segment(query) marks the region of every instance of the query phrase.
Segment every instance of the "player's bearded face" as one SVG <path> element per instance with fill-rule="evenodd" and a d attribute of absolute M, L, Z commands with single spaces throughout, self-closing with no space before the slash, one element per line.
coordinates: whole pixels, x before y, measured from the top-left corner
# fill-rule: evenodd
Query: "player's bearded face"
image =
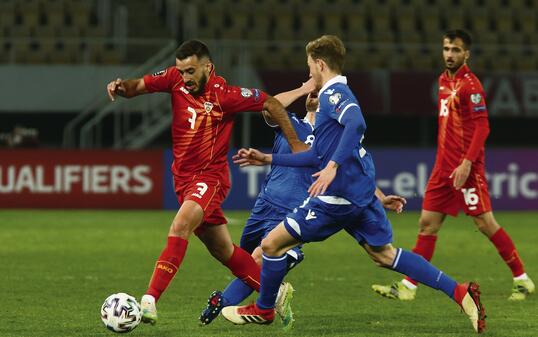
<path fill-rule="evenodd" d="M 466 48 L 464 42 L 460 38 L 456 38 L 452 40 L 445 38 L 443 41 L 443 56 L 446 68 L 452 72 L 456 72 L 466 61 L 470 54 Z"/>
<path fill-rule="evenodd" d="M 180 73 L 182 77 L 184 82 L 184 86 L 193 96 L 197 96 L 203 93 L 206 85 L 209 74 L 212 68 L 212 64 L 206 59 L 199 59 L 194 55 L 181 60 L 176 59 L 176 66 Z"/>

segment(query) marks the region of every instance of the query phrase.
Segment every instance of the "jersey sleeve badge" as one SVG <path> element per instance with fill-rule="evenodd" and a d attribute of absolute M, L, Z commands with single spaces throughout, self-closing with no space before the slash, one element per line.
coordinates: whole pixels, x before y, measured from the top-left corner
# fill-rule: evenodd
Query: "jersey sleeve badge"
<path fill-rule="evenodd" d="M 470 100 L 472 104 L 472 109 L 474 112 L 478 112 L 486 110 L 485 102 L 484 101 L 481 94 L 479 93 L 475 93 L 470 95 Z"/>
<path fill-rule="evenodd" d="M 248 98 L 252 96 L 253 94 L 251 90 L 246 88 L 241 88 L 241 94 L 244 98 Z"/>
<path fill-rule="evenodd" d="M 328 99 L 330 104 L 335 105 L 339 102 L 342 96 L 339 92 L 335 93 L 328 97 L 330 98 Z"/>
<path fill-rule="evenodd" d="M 481 97 L 480 93 L 475 93 L 477 94 L 471 94 L 470 97 L 472 103 L 475 104 L 479 104 L 482 100 L 482 95 Z"/>

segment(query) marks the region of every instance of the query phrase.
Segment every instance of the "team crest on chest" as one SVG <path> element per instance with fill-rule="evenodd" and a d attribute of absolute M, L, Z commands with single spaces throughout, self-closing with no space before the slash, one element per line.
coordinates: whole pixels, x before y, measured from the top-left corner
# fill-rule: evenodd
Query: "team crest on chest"
<path fill-rule="evenodd" d="M 207 115 L 208 114 L 209 114 L 213 108 L 213 104 L 210 102 L 204 102 L 204 109 Z"/>

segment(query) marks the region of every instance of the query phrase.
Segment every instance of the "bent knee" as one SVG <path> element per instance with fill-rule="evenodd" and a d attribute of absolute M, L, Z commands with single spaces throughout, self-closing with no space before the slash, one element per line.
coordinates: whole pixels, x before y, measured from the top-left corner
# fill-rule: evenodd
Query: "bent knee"
<path fill-rule="evenodd" d="M 422 216 L 419 220 L 419 233 L 423 235 L 433 235 L 437 234 L 441 226 L 441 223 L 436 223 L 430 220 L 423 217 Z"/>
<path fill-rule="evenodd" d="M 193 230 L 188 222 L 181 219 L 178 219 L 173 221 L 171 226 L 170 229 L 170 234 L 172 234 L 176 236 L 178 236 L 184 239 L 188 239 L 192 233 L 194 231 Z"/>
<path fill-rule="evenodd" d="M 268 238 L 264 238 L 261 243 L 261 248 L 264 254 L 268 256 L 279 256 L 280 250 L 278 246 Z"/>

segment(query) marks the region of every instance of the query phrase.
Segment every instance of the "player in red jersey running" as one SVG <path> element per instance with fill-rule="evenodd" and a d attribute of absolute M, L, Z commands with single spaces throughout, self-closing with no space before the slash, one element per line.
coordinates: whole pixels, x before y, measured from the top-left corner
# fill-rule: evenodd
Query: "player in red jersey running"
<path fill-rule="evenodd" d="M 513 289 L 509 300 L 522 300 L 535 291 L 535 285 L 525 272 L 522 261 L 510 237 L 494 218 L 492 211 L 485 174 L 484 147 L 489 131 L 488 115 L 483 88 L 479 80 L 471 71 L 466 63 L 470 56 L 471 37 L 463 30 L 447 31 L 443 38 L 443 54 L 446 70 L 440 75 L 438 100 L 439 116 L 438 145 L 436 161 L 425 191 L 421 216 L 419 220 L 419 234 L 413 251 L 428 260 L 432 258 L 438 233 L 447 215 L 456 216 L 461 209 L 472 218 L 478 229 L 489 238 L 513 274 Z M 414 300 L 416 293 L 417 283 L 409 277 L 389 286 L 373 285 L 373 290 L 384 296 L 402 300 Z"/>
<path fill-rule="evenodd" d="M 116 95 L 128 98 L 146 93 L 165 92 L 170 93 L 173 114 L 172 129 L 174 188 L 181 207 L 172 222 L 168 235 L 167 244 L 158 259 L 148 288 L 141 301 L 142 321 L 153 324 L 157 321 L 156 303 L 178 270 L 186 252 L 189 237 L 193 232 L 205 244 L 210 253 L 236 276 L 254 289 L 259 289 L 260 267 L 247 252 L 232 243 L 221 206 L 230 188 L 230 181 L 227 157 L 234 116 L 237 112 L 266 110 L 283 131 L 293 151 L 307 150 L 307 146 L 299 140 L 282 105 L 276 99 L 257 89 L 249 89 L 228 85 L 224 79 L 216 75 L 209 50 L 205 44 L 197 40 L 191 40 L 183 43 L 176 51 L 176 65 L 151 75 L 147 75 L 142 78 L 125 80 L 118 79 L 109 83 L 106 90 L 113 102 Z"/>

